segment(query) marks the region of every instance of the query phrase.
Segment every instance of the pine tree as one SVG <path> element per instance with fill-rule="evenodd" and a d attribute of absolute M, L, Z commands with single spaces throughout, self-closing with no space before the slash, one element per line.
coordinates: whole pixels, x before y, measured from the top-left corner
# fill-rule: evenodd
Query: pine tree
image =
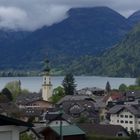
<path fill-rule="evenodd" d="M 111 91 L 111 87 L 109 81 L 108 80 L 106 84 L 106 88 L 105 88 L 107 93 L 109 93 Z"/>
<path fill-rule="evenodd" d="M 62 84 L 64 88 L 65 94 L 66 95 L 74 95 L 76 88 L 75 80 L 73 74 L 69 73 L 70 74 L 66 74 L 66 76 L 65 76 L 63 81 Z"/>

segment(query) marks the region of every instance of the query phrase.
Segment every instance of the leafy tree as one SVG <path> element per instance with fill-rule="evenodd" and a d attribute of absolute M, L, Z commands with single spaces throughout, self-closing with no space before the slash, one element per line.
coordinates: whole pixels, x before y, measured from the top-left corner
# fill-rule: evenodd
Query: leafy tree
<path fill-rule="evenodd" d="M 12 101 L 13 100 L 12 93 L 6 88 L 4 88 L 1 93 L 6 96 L 9 101 Z"/>
<path fill-rule="evenodd" d="M 26 95 L 30 93 L 31 92 L 27 90 L 29 89 L 23 89 L 21 90 L 21 94 L 22 94 Z"/>
<path fill-rule="evenodd" d="M 63 88 L 60 86 L 58 87 L 53 90 L 53 94 L 51 98 L 51 99 L 53 103 L 57 103 L 63 96 L 64 98 L 65 93 L 64 92 L 64 88 Z"/>
<path fill-rule="evenodd" d="M 137 86 L 140 86 L 140 77 L 136 78 L 136 81 L 135 82 Z"/>
<path fill-rule="evenodd" d="M 105 88 L 107 93 L 109 93 L 111 91 L 111 87 L 109 81 L 107 81 L 106 86 Z"/>
<path fill-rule="evenodd" d="M 128 88 L 125 84 L 121 84 L 119 87 L 119 90 L 123 92 L 125 92 Z"/>
<path fill-rule="evenodd" d="M 64 88 L 65 94 L 68 95 L 73 95 L 75 92 L 76 86 L 74 77 L 72 73 L 68 73 L 70 74 L 66 74 L 66 76 L 65 76 L 63 81 L 62 84 Z"/>
<path fill-rule="evenodd" d="M 32 134 L 22 133 L 20 136 L 20 140 L 33 140 L 33 138 Z"/>
<path fill-rule="evenodd" d="M 138 140 L 138 136 L 137 136 L 136 132 L 133 131 L 135 130 L 131 130 L 130 136 L 130 140 Z"/>
<path fill-rule="evenodd" d="M 140 86 L 134 85 L 129 85 L 128 88 L 130 90 L 140 90 Z"/>
<path fill-rule="evenodd" d="M 14 100 L 21 92 L 21 84 L 20 80 L 18 81 L 13 81 L 6 84 L 5 88 L 7 88 L 12 94 Z"/>
<path fill-rule="evenodd" d="M 77 123 L 88 123 L 89 121 L 87 117 L 83 115 L 82 115 L 78 118 Z"/>

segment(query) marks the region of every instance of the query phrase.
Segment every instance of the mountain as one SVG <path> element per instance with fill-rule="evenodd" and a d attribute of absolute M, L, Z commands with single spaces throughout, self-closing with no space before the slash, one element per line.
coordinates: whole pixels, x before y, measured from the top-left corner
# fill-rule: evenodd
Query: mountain
<path fill-rule="evenodd" d="M 71 66 L 67 70 L 73 71 L 76 74 L 82 74 L 80 73 L 86 74 L 84 73 L 98 75 L 110 76 L 129 77 L 139 77 L 140 73 L 140 24 L 138 24 L 132 31 L 128 33 L 124 39 L 117 45 L 105 52 L 102 56 L 98 57 L 88 56 L 81 58 L 78 60 L 73 62 Z"/>
<path fill-rule="evenodd" d="M 130 16 L 128 18 L 129 23 L 133 26 L 140 22 L 140 10 L 135 12 Z"/>
<path fill-rule="evenodd" d="M 9 39 L 6 43 L 6 45 L 2 43 L 0 45 L 0 69 L 16 69 L 27 70 L 40 69 L 43 61 L 47 56 L 55 68 L 59 68 L 71 63 L 75 59 L 77 59 L 86 55 L 92 55 L 96 56 L 99 55 L 107 49 L 111 47 L 123 38 L 126 33 L 130 30 L 131 26 L 128 22 L 128 20 L 119 14 L 115 11 L 109 8 L 105 7 L 95 7 L 93 8 L 80 8 L 70 9 L 68 12 L 68 18 L 59 23 L 53 25 L 49 27 L 44 27 L 27 35 L 22 38 L 15 40 Z"/>

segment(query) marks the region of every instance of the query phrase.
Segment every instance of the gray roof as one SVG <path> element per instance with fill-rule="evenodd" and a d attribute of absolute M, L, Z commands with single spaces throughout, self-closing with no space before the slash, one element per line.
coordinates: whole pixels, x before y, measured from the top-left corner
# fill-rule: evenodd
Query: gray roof
<path fill-rule="evenodd" d="M 140 105 L 116 105 L 110 109 L 108 113 L 112 114 L 116 114 L 120 112 L 124 109 L 126 109 L 132 113 L 133 115 L 137 115 L 140 116 Z"/>
<path fill-rule="evenodd" d="M 86 134 L 90 135 L 103 136 L 112 137 L 116 137 L 116 136 L 118 132 L 122 132 L 123 131 L 126 135 L 127 137 L 128 135 L 127 131 L 121 126 L 119 125 L 107 125 L 93 124 L 78 124 L 79 127 L 85 132 L 86 132 Z"/>
<path fill-rule="evenodd" d="M 28 93 L 30 94 L 25 94 L 27 95 L 23 94 L 19 95 L 16 100 L 16 103 L 19 104 L 26 104 L 30 102 L 31 102 L 42 99 L 42 94 L 40 93 Z"/>
<path fill-rule="evenodd" d="M 70 123 L 68 120 L 70 120 L 70 116 L 64 113 L 62 114 L 59 113 L 61 112 L 48 112 L 45 114 L 45 118 L 47 122 L 49 121 L 50 122 L 54 120 L 64 120 Z"/>
<path fill-rule="evenodd" d="M 89 91 L 93 92 L 98 91 L 103 91 L 105 90 L 97 87 L 87 87 L 79 90 L 78 91 L 84 90 L 85 91 Z"/>
<path fill-rule="evenodd" d="M 85 110 L 90 111 L 95 111 L 94 102 L 93 101 L 83 100 L 76 100 L 78 101 L 74 100 L 73 101 L 71 100 L 67 101 L 66 101 L 62 103 L 62 105 L 64 112 L 69 113 L 71 111 L 72 111 L 71 114 L 73 111 L 76 112 L 73 110 L 77 110 L 78 108 L 78 112 L 81 112 Z"/>
<path fill-rule="evenodd" d="M 96 98 L 96 101 L 95 106 L 96 110 L 100 109 L 101 108 L 105 108 L 106 106 L 105 102 L 103 101 L 103 97 L 99 97 L 101 98 Z"/>
<path fill-rule="evenodd" d="M 3 112 L 8 113 L 19 112 L 19 109 L 17 105 L 12 102 L 7 102 L 9 103 L 0 103 L 0 113 L 5 113 Z"/>
<path fill-rule="evenodd" d="M 129 97 L 140 98 L 140 91 L 129 91 L 126 93 L 126 97 Z"/>
<path fill-rule="evenodd" d="M 83 95 L 68 95 L 64 97 L 56 104 L 60 104 L 64 102 L 65 101 L 71 101 L 84 100 L 90 100 L 94 101 L 91 97 Z"/>
<path fill-rule="evenodd" d="M 26 122 L 16 119 L 14 119 L 14 118 L 2 115 L 0 115 L 0 126 L 9 125 L 23 126 L 29 127 L 33 127 L 33 124 L 29 123 L 30 122 Z"/>

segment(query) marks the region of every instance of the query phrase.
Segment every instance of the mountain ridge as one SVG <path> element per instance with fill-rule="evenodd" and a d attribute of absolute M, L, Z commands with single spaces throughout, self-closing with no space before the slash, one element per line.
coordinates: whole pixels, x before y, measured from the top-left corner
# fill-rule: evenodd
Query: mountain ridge
<path fill-rule="evenodd" d="M 140 50 L 140 37 L 139 39 L 140 33 L 140 24 L 137 24 L 125 37 L 122 41 L 112 48 L 102 54 L 103 55 L 99 57 L 87 56 L 85 58 L 81 58 L 80 60 L 73 62 L 71 68 L 66 69 L 69 71 L 73 71 L 76 75 L 78 71 L 81 75 L 81 73 L 88 72 L 87 74 L 92 75 L 108 76 L 117 77 L 139 77 L 140 73 L 140 54 L 139 56 Z M 80 62 L 83 63 L 81 66 Z"/>
<path fill-rule="evenodd" d="M 1 51 L 0 52 L 0 64 L 1 62 L 0 69 L 9 69 L 11 68 L 16 69 L 38 69 L 42 66 L 42 62 L 47 56 L 54 66 L 58 66 L 65 64 L 85 55 L 98 55 L 107 49 L 111 47 L 121 40 L 123 36 L 127 33 L 131 26 L 127 21 L 127 19 L 122 16 L 115 11 L 109 8 L 105 7 L 96 7 L 94 8 L 82 8 L 72 9 L 67 13 L 69 13 L 69 17 L 59 23 L 53 25 L 49 27 L 44 27 L 33 32 L 29 34 L 21 39 L 14 41 L 3 47 L 0 47 Z"/>
<path fill-rule="evenodd" d="M 131 21 L 134 15 L 130 16 L 131 20 L 124 17 L 115 11 L 107 7 L 95 7 L 93 8 L 75 8 L 68 11 L 69 16 L 64 20 L 49 27 L 45 26 L 33 32 L 26 33 L 22 32 L 18 32 L 12 35 L 12 34 L 3 39 L 0 33 L 0 69 L 3 70 L 39 70 L 43 67 L 43 61 L 47 58 L 49 58 L 54 68 L 63 72 L 73 71 L 76 75 L 83 74 L 87 74 L 115 76 L 122 76 L 120 70 L 117 70 L 118 74 L 112 70 L 116 67 L 111 64 L 114 63 L 107 60 L 113 58 L 112 60 L 115 64 L 114 56 L 110 54 L 110 48 L 114 49 L 114 46 L 118 46 L 123 38 L 126 34 L 125 40 L 130 35 L 126 35 L 131 29 L 133 25 Z M 134 76 L 134 74 L 130 75 L 129 72 L 124 76 Z M 110 67 L 111 71 L 109 71 L 104 67 Z M 110 55 L 110 58 L 106 57 L 106 55 Z M 82 65 L 78 63 L 83 63 L 83 67 Z M 138 21 L 138 15 L 137 18 Z"/>

